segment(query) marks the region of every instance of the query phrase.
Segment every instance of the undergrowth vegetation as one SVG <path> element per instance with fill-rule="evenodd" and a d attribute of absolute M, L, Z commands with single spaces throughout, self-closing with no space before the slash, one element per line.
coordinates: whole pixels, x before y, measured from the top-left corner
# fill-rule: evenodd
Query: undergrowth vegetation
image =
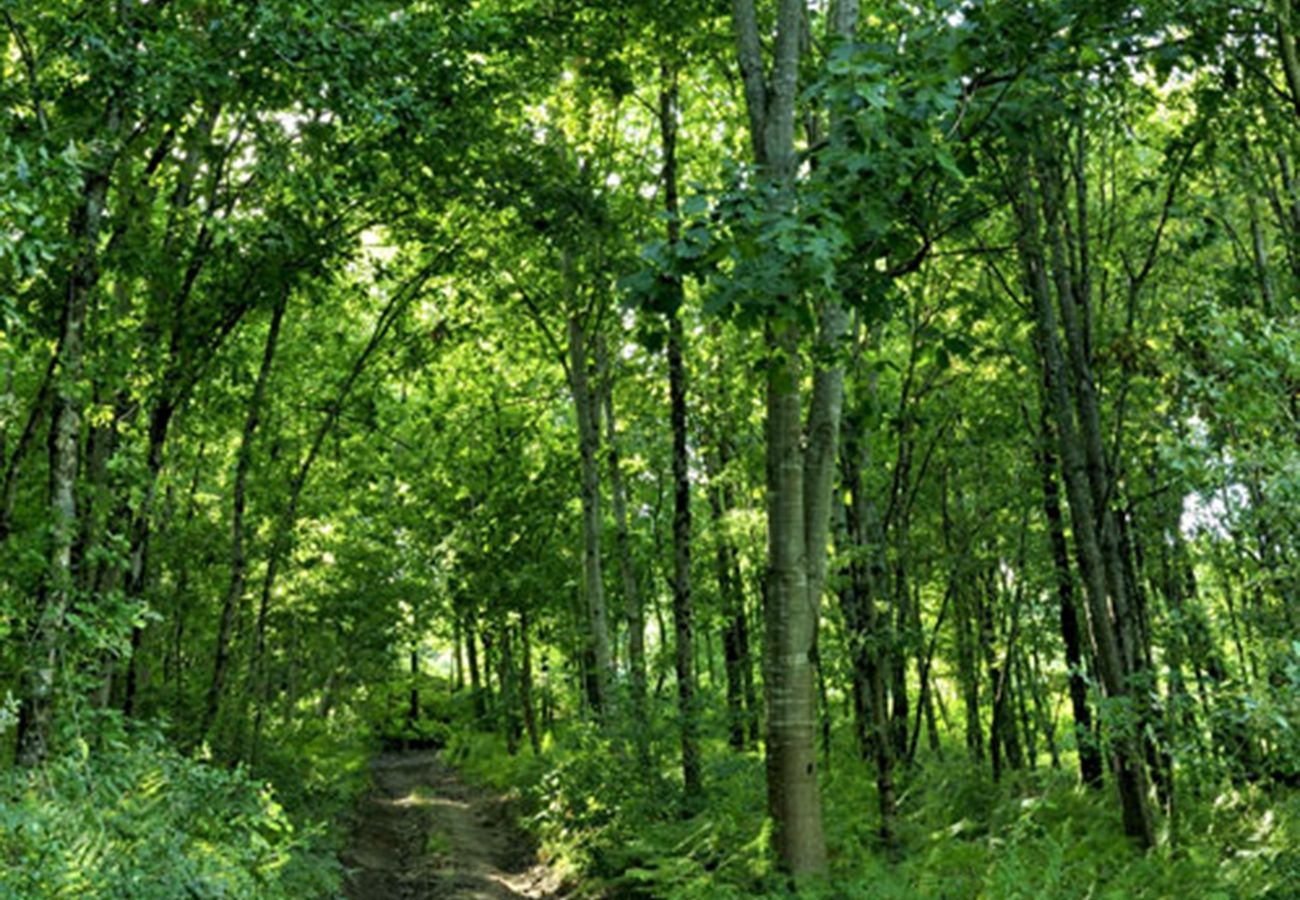
<path fill-rule="evenodd" d="M 267 781 L 252 777 L 244 767 L 225 768 L 182 754 L 151 726 L 124 728 L 119 717 L 98 714 L 83 736 L 71 738 L 72 750 L 33 769 L 10 768 L 0 772 L 0 898 L 132 898 L 166 900 L 177 898 L 294 898 L 334 896 L 341 873 L 321 821 L 288 811 Z"/>
<path fill-rule="evenodd" d="M 626 735 L 610 735 L 587 725 L 564 726 L 546 737 L 540 757 L 524 749 L 510 756 L 502 736 L 466 725 L 452 739 L 446 756 L 473 780 L 519 797 L 523 823 L 540 838 L 543 856 L 568 874 L 577 897 L 662 898 L 689 900 L 766 897 L 869 898 L 884 900 L 995 898 L 1193 898 L 1293 898 L 1300 895 L 1300 795 L 1272 786 L 1230 781 L 1193 787 L 1158 848 L 1144 855 L 1126 842 L 1111 794 L 1080 786 L 1067 756 L 1059 770 L 1043 766 L 994 783 L 987 770 L 971 764 L 960 747 L 944 747 L 942 756 L 923 757 L 901 778 L 897 846 L 890 851 L 879 838 L 875 773 L 853 753 L 849 740 L 837 741 L 822 779 L 832 876 L 793 892 L 778 869 L 771 847 L 763 795 L 764 765 L 759 753 L 737 754 L 719 740 L 705 745 L 705 794 L 684 807 L 672 756 L 659 756 L 649 778 L 641 773 Z M 656 740 L 671 740 L 670 724 L 663 722 Z"/>

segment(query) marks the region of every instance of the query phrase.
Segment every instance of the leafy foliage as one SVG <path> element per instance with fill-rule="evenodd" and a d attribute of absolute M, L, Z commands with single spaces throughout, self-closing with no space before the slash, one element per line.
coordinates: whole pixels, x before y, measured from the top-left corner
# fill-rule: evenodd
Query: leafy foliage
<path fill-rule="evenodd" d="M 0 786 L 0 856 L 5 862 L 0 879 L 1 897 L 256 897 L 281 898 L 330 895 L 337 890 L 341 872 L 315 826 L 295 824 L 266 783 L 255 780 L 243 769 L 229 770 L 185 757 L 154 733 L 108 728 L 117 736 L 105 738 L 102 727 L 112 721 L 103 722 L 93 751 L 84 738 L 75 741 L 72 753 L 50 761 L 37 772 L 8 769 Z"/>

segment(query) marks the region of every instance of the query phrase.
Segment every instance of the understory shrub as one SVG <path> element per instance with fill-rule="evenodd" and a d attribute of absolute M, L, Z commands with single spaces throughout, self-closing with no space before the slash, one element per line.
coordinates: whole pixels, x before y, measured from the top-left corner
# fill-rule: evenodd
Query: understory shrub
<path fill-rule="evenodd" d="M 336 895 L 341 873 L 331 854 L 319 848 L 320 829 L 296 827 L 267 784 L 253 780 L 242 768 L 224 769 L 182 755 L 155 732 L 140 730 L 119 738 L 97 739 L 94 752 L 84 739 L 73 739 L 70 751 L 33 770 L 7 769 L 0 773 L 0 898 L 120 898 L 170 900 L 177 898 L 291 898 L 328 897 Z"/>
<path fill-rule="evenodd" d="M 1198 785 L 1188 777 L 1181 788 L 1172 833 L 1166 828 L 1159 848 L 1142 855 L 1123 834 L 1112 791 L 1079 787 L 1071 756 L 1063 757 L 1062 768 L 1015 772 L 997 784 L 957 746 L 898 771 L 897 847 L 892 852 L 882 844 L 873 767 L 861 761 L 847 744 L 837 744 L 829 766 L 823 766 L 823 797 L 831 876 L 794 892 L 777 872 L 770 848 L 761 753 L 734 753 L 720 741 L 705 741 L 704 796 L 683 799 L 669 728 L 654 733 L 651 769 L 642 770 L 628 741 L 593 726 L 575 725 L 546 736 L 540 758 L 525 748 L 511 757 L 499 735 L 458 730 L 447 756 L 473 780 L 503 789 L 513 786 L 525 801 L 524 823 L 537 834 L 545 856 L 569 873 L 575 897 L 682 900 L 800 897 L 821 900 L 951 900 L 1090 897 L 1105 900 L 1180 898 L 1300 898 L 1300 796 L 1222 781 Z"/>

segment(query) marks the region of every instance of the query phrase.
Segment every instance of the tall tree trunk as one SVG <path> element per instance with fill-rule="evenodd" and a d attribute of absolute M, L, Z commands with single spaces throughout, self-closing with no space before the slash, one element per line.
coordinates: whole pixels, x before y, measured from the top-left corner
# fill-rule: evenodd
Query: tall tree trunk
<path fill-rule="evenodd" d="M 643 607 L 632 554 L 628 523 L 626 487 L 621 467 L 618 437 L 613 404 L 613 373 L 604 344 L 601 340 L 597 347 L 602 375 L 602 394 L 607 444 L 607 459 L 615 524 L 615 542 L 623 591 L 623 610 L 627 626 L 627 660 L 630 679 L 633 718 L 639 722 L 646 721 L 647 674 L 645 655 L 645 624 Z M 637 729 L 637 738 L 643 761 L 647 760 L 648 747 L 646 729 Z"/>
<path fill-rule="evenodd" d="M 1068 673 L 1068 682 L 1080 774 L 1083 783 L 1094 788 L 1101 787 L 1103 778 L 1102 759 L 1096 740 L 1088 696 L 1083 649 L 1079 626 L 1079 615 L 1074 600 L 1074 581 L 1071 573 L 1058 485 L 1056 476 L 1057 462 L 1052 446 L 1053 434 L 1047 396 L 1051 389 L 1049 384 L 1045 386 L 1040 423 L 1040 448 L 1038 457 L 1043 493 L 1043 510 L 1047 526 L 1056 578 L 1060 630 L 1064 647 Z"/>
<path fill-rule="evenodd" d="M 691 518 L 691 492 L 687 443 L 686 374 L 682 317 L 683 291 L 681 281 L 674 276 L 663 276 L 672 298 L 668 321 L 667 361 L 668 365 L 674 494 L 673 537 L 673 611 L 675 642 L 675 663 L 679 705 L 681 759 L 685 796 L 689 805 L 698 802 L 702 794 L 697 713 L 695 706 L 694 633 L 690 564 Z M 670 245 L 676 245 L 679 239 L 677 164 L 677 73 L 670 63 L 661 64 L 660 79 L 659 120 L 663 154 L 662 180 L 664 187 L 667 238 Z"/>
<path fill-rule="evenodd" d="M 604 592 L 600 535 L 602 528 L 599 475 L 599 413 L 590 382 L 588 341 L 580 315 L 576 311 L 570 314 L 567 322 L 570 384 L 578 426 L 581 474 L 583 558 L 584 574 L 583 586 L 588 624 L 587 630 L 588 650 L 595 666 L 588 679 L 589 701 L 594 712 L 601 717 L 609 712 L 609 688 L 612 681 L 612 664 Z M 572 280 L 571 263 L 566 261 L 566 280 Z"/>
<path fill-rule="evenodd" d="M 812 662 L 826 570 L 831 497 L 843 392 L 843 366 L 820 358 L 814 367 L 806 450 L 802 442 L 800 333 L 790 322 L 772 321 L 767 326 L 769 357 L 766 392 L 768 566 L 764 666 L 767 695 L 767 775 L 769 811 L 774 822 L 773 843 L 781 863 L 795 877 L 826 870 L 826 859 L 816 767 L 814 671 Z M 806 8 L 802 0 L 780 0 L 769 75 L 753 0 L 733 0 L 733 24 L 755 158 L 772 188 L 773 213 L 787 210 L 795 202 L 797 158 L 794 141 L 799 62 Z M 836 301 L 826 300 L 818 315 L 819 349 L 834 360 L 846 327 L 846 315 Z M 857 0 L 841 0 L 831 7 L 831 32 L 839 38 L 850 38 L 857 23 Z"/>
<path fill-rule="evenodd" d="M 85 329 L 90 296 L 99 280 L 98 248 L 112 171 L 111 158 L 87 174 L 82 189 L 82 198 L 69 228 L 76 251 L 64 290 L 48 444 L 49 466 L 48 506 L 51 517 L 47 573 L 39 592 L 37 608 L 29 630 L 30 652 L 22 686 L 17 739 L 17 760 L 22 766 L 38 766 L 47 756 L 64 647 L 64 621 L 72 602 L 76 582 L 72 553 L 79 529 L 76 490 L 80 451 Z M 115 140 L 123 122 L 115 97 L 106 114 L 105 131 L 108 142 Z"/>
<path fill-rule="evenodd" d="M 767 427 L 768 453 L 768 554 L 769 566 L 764 669 L 767 709 L 767 775 L 770 812 L 776 824 L 775 841 L 779 856 L 795 874 L 823 870 L 826 863 L 816 771 L 814 676 L 811 657 L 816 631 L 816 609 L 810 609 L 810 590 L 806 559 L 805 512 L 797 351 L 788 337 L 780 338 L 782 356 L 768 375 Z"/>
<path fill-rule="evenodd" d="M 1118 698 L 1129 696 L 1130 689 L 1115 616 L 1111 612 L 1107 573 L 1098 533 L 1098 519 L 1092 482 L 1096 473 L 1090 465 L 1077 434 L 1046 269 L 1040 242 L 1041 233 L 1028 162 L 1023 162 L 1017 192 L 1017 213 L 1021 221 L 1020 241 L 1026 279 L 1033 302 L 1037 345 L 1050 389 L 1049 400 L 1055 424 L 1079 565 L 1083 578 L 1099 671 L 1107 696 Z M 1137 734 L 1119 727 L 1112 739 L 1117 780 L 1126 832 L 1148 848 L 1154 843 L 1155 829 L 1149 802 L 1149 779 Z"/>
<path fill-rule="evenodd" d="M 257 377 L 249 403 L 237 455 L 232 504 L 230 574 L 221 612 L 215 648 L 213 673 L 206 699 L 200 733 L 207 737 L 216 719 L 229 668 L 231 636 L 244 593 L 247 560 L 244 542 L 244 521 L 248 472 L 251 468 L 253 445 L 271 372 L 287 301 L 287 292 L 280 296 L 273 310 Z"/>

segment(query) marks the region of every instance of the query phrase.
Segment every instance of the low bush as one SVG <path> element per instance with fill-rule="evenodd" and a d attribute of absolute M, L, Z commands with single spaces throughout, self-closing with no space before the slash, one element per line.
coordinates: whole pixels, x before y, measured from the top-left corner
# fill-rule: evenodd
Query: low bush
<path fill-rule="evenodd" d="M 302 898 L 335 896 L 340 882 L 340 867 L 321 841 L 321 829 L 297 827 L 266 783 L 252 779 L 242 768 L 225 769 L 187 757 L 168 744 L 156 731 L 137 729 L 111 737 L 97 736 L 94 753 L 84 739 L 73 739 L 72 750 L 33 770 L 7 769 L 0 773 L 0 898 L 132 898 L 138 900 L 174 900 L 178 898 Z"/>

